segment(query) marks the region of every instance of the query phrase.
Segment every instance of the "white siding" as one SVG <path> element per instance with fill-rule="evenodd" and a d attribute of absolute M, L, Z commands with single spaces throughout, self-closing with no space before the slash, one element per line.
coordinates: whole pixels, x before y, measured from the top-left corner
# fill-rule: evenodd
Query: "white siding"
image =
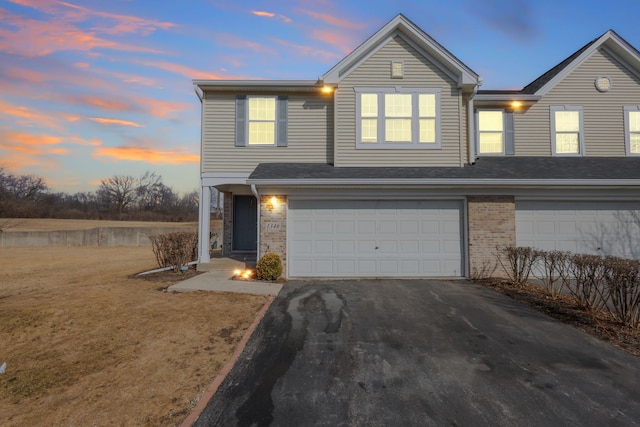
<path fill-rule="evenodd" d="M 222 94 L 207 93 L 203 103 L 203 123 L 202 172 L 251 172 L 259 163 L 270 162 L 294 162 L 331 163 L 333 159 L 333 98 L 329 95 L 289 95 L 288 110 L 288 147 L 265 146 L 234 147 L 235 127 L 235 94 L 230 93 Z"/>
<path fill-rule="evenodd" d="M 466 122 L 463 118 L 466 107 L 462 105 L 462 97 L 453 80 L 439 68 L 425 59 L 423 55 L 399 37 L 395 37 L 341 81 L 336 94 L 336 139 L 335 162 L 336 166 L 460 166 L 466 149 L 462 148 L 467 142 L 466 129 L 461 127 Z M 441 88 L 441 127 L 442 145 L 440 149 L 356 149 L 356 112 L 354 87 L 396 87 L 394 86 Z M 404 64 L 404 79 L 390 79 L 390 65 L 392 60 L 402 60 Z"/>

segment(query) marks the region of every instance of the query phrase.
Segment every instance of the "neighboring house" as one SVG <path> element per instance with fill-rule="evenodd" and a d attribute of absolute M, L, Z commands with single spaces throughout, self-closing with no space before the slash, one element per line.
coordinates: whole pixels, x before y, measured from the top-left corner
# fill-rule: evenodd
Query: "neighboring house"
<path fill-rule="evenodd" d="M 277 252 L 283 260 L 286 277 L 376 277 L 469 276 L 496 263 L 496 246 L 514 245 L 640 258 L 640 53 L 612 30 L 604 33 L 521 90 L 479 90 L 482 78 L 404 16 L 398 15 L 320 78 L 308 81 L 194 81 L 202 103 L 200 263 L 209 262 L 209 186 L 224 193 L 223 254 Z"/>

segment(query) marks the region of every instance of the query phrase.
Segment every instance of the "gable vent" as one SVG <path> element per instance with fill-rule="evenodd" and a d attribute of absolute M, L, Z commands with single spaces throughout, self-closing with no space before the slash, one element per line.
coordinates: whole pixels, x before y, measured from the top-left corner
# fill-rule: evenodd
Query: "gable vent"
<path fill-rule="evenodd" d="M 404 74 L 404 65 L 402 61 L 392 61 L 391 64 L 391 78 L 403 78 Z"/>

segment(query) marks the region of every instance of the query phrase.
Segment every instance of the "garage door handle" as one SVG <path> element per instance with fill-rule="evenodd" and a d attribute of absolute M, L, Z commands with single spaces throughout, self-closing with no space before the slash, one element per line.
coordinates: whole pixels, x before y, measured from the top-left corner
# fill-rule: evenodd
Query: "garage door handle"
<path fill-rule="evenodd" d="M 380 248 L 378 247 L 377 245 L 375 248 L 376 250 Z"/>

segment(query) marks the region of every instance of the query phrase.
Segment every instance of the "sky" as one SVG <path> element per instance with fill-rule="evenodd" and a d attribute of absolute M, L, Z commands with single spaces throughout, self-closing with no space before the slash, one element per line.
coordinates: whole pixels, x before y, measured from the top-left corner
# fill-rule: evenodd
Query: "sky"
<path fill-rule="evenodd" d="M 450 0 L 446 1 L 334 0 L 263 1 L 253 0 L 93 0 L 0 0 L 0 167 L 7 173 L 19 175 L 34 174 L 44 178 L 51 189 L 68 193 L 96 190 L 101 180 L 117 175 L 140 177 L 147 171 L 162 175 L 164 184 L 183 194 L 199 188 L 200 103 L 194 91 L 192 79 L 265 79 L 312 80 L 323 74 L 396 15 L 402 13 L 483 78 L 483 89 L 519 89 L 610 28 L 640 50 L 639 0 L 611 0 L 606 2 L 587 0 Z"/>

